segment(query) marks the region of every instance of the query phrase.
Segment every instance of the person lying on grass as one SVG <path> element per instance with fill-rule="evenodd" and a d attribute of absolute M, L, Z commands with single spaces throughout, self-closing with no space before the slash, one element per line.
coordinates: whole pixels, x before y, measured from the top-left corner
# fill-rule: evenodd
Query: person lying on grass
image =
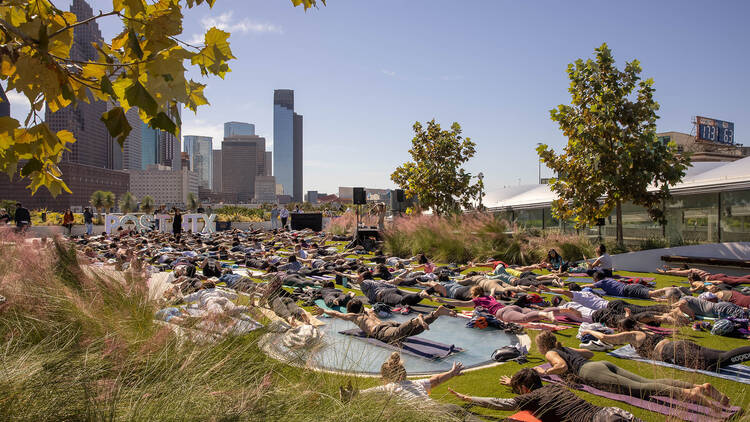
<path fill-rule="evenodd" d="M 359 393 L 363 395 L 376 394 L 386 394 L 394 397 L 410 405 L 419 407 L 434 406 L 441 408 L 459 419 L 471 421 L 481 421 L 458 406 L 439 403 L 430 398 L 429 394 L 432 389 L 457 376 L 461 376 L 464 368 L 462 362 L 454 362 L 450 370 L 443 373 L 433 375 L 429 378 L 414 380 L 407 379 L 407 372 L 398 352 L 393 352 L 390 356 L 381 366 L 381 374 L 383 385 L 363 390 Z"/>
<path fill-rule="evenodd" d="M 471 288 L 471 292 L 472 299 L 465 301 L 436 298 L 435 301 L 449 305 L 461 307 L 480 307 L 496 317 L 499 321 L 518 323 L 538 322 L 544 320 L 555 321 L 555 314 L 573 314 L 573 310 L 567 309 L 559 309 L 555 311 L 543 311 L 533 310 L 516 306 L 505 306 L 497 301 L 494 296 L 494 290 L 490 291 L 490 295 L 486 295 L 484 289 L 478 285 Z"/>
<path fill-rule="evenodd" d="M 718 297 L 714 293 L 707 292 L 698 297 L 688 296 L 684 297 L 676 303 L 672 305 L 674 309 L 682 312 L 691 318 L 704 317 L 722 319 L 733 317 L 739 319 L 750 319 L 750 310 L 729 302 L 718 301 Z"/>
<path fill-rule="evenodd" d="M 728 289 L 723 289 L 721 285 L 710 284 L 705 288 L 710 292 L 717 296 L 718 301 L 728 302 L 744 308 L 750 308 L 750 295 L 746 295 L 740 292 L 734 290 Z"/>
<path fill-rule="evenodd" d="M 694 369 L 716 371 L 722 367 L 750 361 L 750 346 L 741 347 L 726 351 L 712 349 L 701 346 L 689 340 L 673 340 L 669 337 L 661 334 L 655 334 L 639 330 L 640 326 L 632 317 L 621 320 L 616 334 L 606 334 L 596 331 L 584 330 L 582 334 L 589 334 L 609 344 L 630 344 L 642 358 L 651 359 Z"/>
<path fill-rule="evenodd" d="M 750 275 L 740 276 L 731 276 L 722 273 L 718 274 L 712 274 L 707 271 L 696 268 L 690 268 L 686 266 L 682 268 L 678 267 L 670 267 L 666 266 L 661 269 L 657 269 L 657 272 L 662 274 L 680 276 L 690 277 L 692 276 L 703 281 L 717 281 L 734 286 L 744 284 L 750 284 Z"/>
<path fill-rule="evenodd" d="M 647 300 L 652 299 L 657 300 L 661 299 L 674 301 L 688 293 L 676 287 L 668 287 L 655 290 L 641 284 L 635 283 L 625 283 L 615 279 L 606 277 L 603 272 L 595 272 L 592 277 L 595 283 L 582 285 L 581 287 L 601 288 L 606 294 L 611 296 L 641 299 Z"/>
<path fill-rule="evenodd" d="M 641 421 L 630 413 L 616 407 L 602 407 L 594 405 L 579 397 L 566 388 L 558 385 L 551 385 L 543 386 L 541 376 L 531 368 L 522 368 L 511 377 L 503 376 L 500 381 L 501 384 L 510 386 L 512 391 L 519 395 L 513 398 L 478 397 L 461 394 L 450 388 L 448 390 L 460 399 L 471 404 L 492 409 L 505 411 L 522 410 L 527 411 L 543 422 L 636 422 Z"/>
<path fill-rule="evenodd" d="M 709 383 L 698 385 L 674 379 L 649 379 L 630 372 L 608 361 L 589 361 L 594 355 L 592 351 L 563 347 L 552 332 L 544 332 L 536 337 L 535 341 L 539 351 L 552 366 L 546 369 L 534 368 L 541 375 L 563 375 L 577 382 L 593 386 L 615 393 L 646 399 L 652 396 L 666 396 L 696 403 L 706 406 L 719 407 L 719 402 L 725 406 L 729 404 L 729 398 L 720 392 Z"/>
<path fill-rule="evenodd" d="M 421 314 L 416 317 L 401 323 L 390 321 L 385 322 L 380 320 L 377 315 L 372 309 L 366 308 L 360 300 L 355 298 L 349 301 L 346 307 L 347 313 L 343 313 L 330 310 L 323 310 L 323 313 L 329 316 L 353 322 L 368 336 L 389 344 L 396 344 L 405 338 L 417 335 L 429 329 L 429 325 L 433 323 L 438 317 L 443 315 L 456 316 L 455 312 L 443 306 L 440 307 L 428 314 L 424 315 Z"/>
<path fill-rule="evenodd" d="M 412 306 L 417 304 L 429 295 L 423 291 L 417 293 L 398 289 L 389 282 L 378 280 L 374 280 L 371 272 L 365 269 L 359 272 L 355 278 L 350 278 L 353 276 L 342 273 L 336 273 L 351 280 L 354 284 L 358 284 L 361 291 L 368 299 L 370 303 L 384 303 L 392 307 L 401 306 Z"/>

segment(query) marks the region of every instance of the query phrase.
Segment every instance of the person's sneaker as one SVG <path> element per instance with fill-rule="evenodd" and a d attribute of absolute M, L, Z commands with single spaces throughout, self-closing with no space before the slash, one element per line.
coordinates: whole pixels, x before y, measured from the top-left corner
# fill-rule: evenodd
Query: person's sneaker
<path fill-rule="evenodd" d="M 581 348 L 593 351 L 605 351 L 610 350 L 614 348 L 614 346 L 600 340 L 595 340 L 589 342 L 580 344 Z"/>

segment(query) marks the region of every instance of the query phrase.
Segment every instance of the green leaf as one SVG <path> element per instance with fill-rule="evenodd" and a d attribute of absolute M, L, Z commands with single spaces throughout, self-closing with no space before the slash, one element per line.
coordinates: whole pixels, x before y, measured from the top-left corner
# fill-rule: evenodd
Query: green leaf
<path fill-rule="evenodd" d="M 131 49 L 136 55 L 139 59 L 143 59 L 143 52 L 140 45 L 138 38 L 134 30 L 131 29 L 128 33 L 128 44 Z"/>
<path fill-rule="evenodd" d="M 24 166 L 21 171 L 21 176 L 26 177 L 33 173 L 33 172 L 37 172 L 41 171 L 43 167 L 42 162 L 35 158 L 33 158 L 27 162 Z"/>
<path fill-rule="evenodd" d="M 165 112 L 159 112 L 156 117 L 155 117 L 149 121 L 149 127 L 156 129 L 161 129 L 173 134 L 175 134 L 177 128 L 175 124 L 169 117 Z"/>
<path fill-rule="evenodd" d="M 100 85 L 101 90 L 115 99 L 119 99 L 118 98 L 113 88 L 113 86 L 109 78 L 104 76 L 101 80 Z"/>
<path fill-rule="evenodd" d="M 125 141 L 132 129 L 127 119 L 123 107 L 116 107 L 102 114 L 102 115 L 100 120 L 105 124 L 111 137 L 115 139 L 122 148 Z"/>
<path fill-rule="evenodd" d="M 135 81 L 132 85 L 125 89 L 125 98 L 130 106 L 136 106 L 138 107 L 149 115 L 155 115 L 158 110 L 158 104 L 152 96 L 139 81 Z"/>

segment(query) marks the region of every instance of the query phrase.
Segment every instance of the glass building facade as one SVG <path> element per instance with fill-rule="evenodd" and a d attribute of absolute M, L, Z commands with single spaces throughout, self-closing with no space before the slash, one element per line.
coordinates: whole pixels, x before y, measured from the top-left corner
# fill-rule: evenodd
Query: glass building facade
<path fill-rule="evenodd" d="M 183 138 L 184 152 L 188 153 L 191 170 L 197 173 L 199 180 L 199 186 L 206 189 L 213 189 L 213 162 L 212 137 L 184 135 Z"/>
<path fill-rule="evenodd" d="M 240 135 L 255 135 L 255 125 L 253 124 L 242 122 L 224 122 L 224 137 L 228 137 Z"/>
<path fill-rule="evenodd" d="M 274 175 L 276 179 L 276 183 L 282 185 L 284 195 L 292 196 L 294 189 L 294 90 L 274 90 L 274 132 L 273 165 Z"/>
<path fill-rule="evenodd" d="M 143 123 L 142 127 L 141 150 L 141 169 L 146 170 L 149 165 L 157 164 L 159 131 L 156 129 L 151 128 L 147 125 Z"/>

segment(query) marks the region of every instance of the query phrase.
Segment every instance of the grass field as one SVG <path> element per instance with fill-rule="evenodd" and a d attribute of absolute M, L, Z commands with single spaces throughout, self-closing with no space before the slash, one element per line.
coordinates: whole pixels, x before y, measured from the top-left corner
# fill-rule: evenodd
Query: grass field
<path fill-rule="evenodd" d="M 355 399 L 345 404 L 339 399 L 338 388 L 350 382 L 359 389 L 377 385 L 378 379 L 323 373 L 287 365 L 268 358 L 256 345 L 262 330 L 240 337 L 232 337 L 216 343 L 198 344 L 182 342 L 151 318 L 160 305 L 148 301 L 142 280 L 127 277 L 117 280 L 88 276 L 77 265 L 71 252 L 63 247 L 42 251 L 28 251 L 3 242 L 0 246 L 0 291 L 9 301 L 0 308 L 0 338 L 4 339 L 0 359 L 0 420 L 157 420 L 402 421 L 452 420 L 447 414 L 406 407 L 383 398 Z M 512 393 L 497 382 L 500 375 L 510 375 L 522 367 L 514 362 L 469 372 L 432 391 L 431 397 L 441 402 L 461 404 L 447 392 L 447 387 L 472 395 L 511 397 Z M 711 377 L 612 358 L 598 351 L 594 359 L 608 359 L 629 370 L 646 376 L 678 378 L 697 383 L 710 382 L 732 398 L 732 404 L 747 408 L 750 400 L 746 385 Z M 679 333 L 707 346 L 723 350 L 747 344 L 747 340 L 730 339 L 692 331 L 688 327 Z M 623 404 L 583 394 L 581 395 L 597 405 L 621 407 L 648 421 L 662 421 L 665 417 Z M 576 327 L 560 332 L 558 338 L 567 346 L 577 346 Z M 473 411 L 495 420 L 510 414 L 474 407 Z M 680 278 L 657 275 L 657 287 L 679 283 Z M 541 358 L 534 349 L 529 366 L 541 363 Z M 487 330 L 488 342 L 493 333 Z"/>

